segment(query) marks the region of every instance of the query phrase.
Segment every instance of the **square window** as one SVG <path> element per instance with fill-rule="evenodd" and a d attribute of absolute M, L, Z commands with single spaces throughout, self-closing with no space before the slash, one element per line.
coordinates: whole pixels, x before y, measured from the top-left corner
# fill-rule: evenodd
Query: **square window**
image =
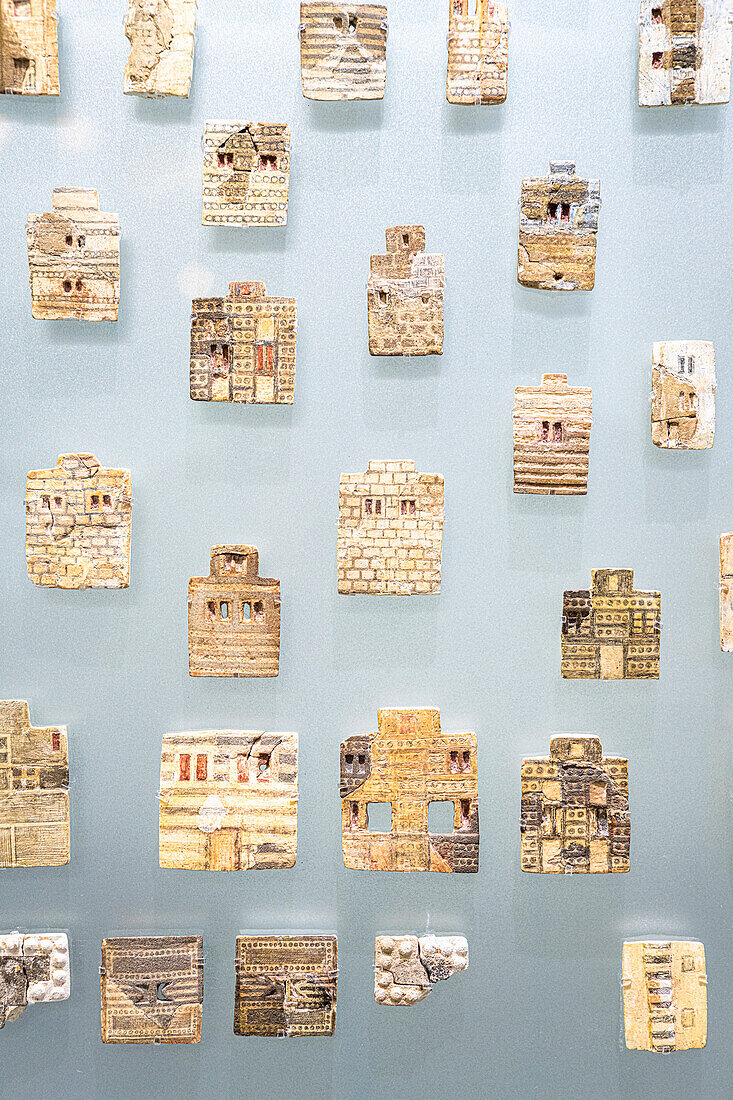
<path fill-rule="evenodd" d="M 681 1015 L 681 1023 L 683 1028 L 690 1028 L 694 1026 L 695 1018 L 694 1010 L 690 1008 L 683 1008 Z"/>
<path fill-rule="evenodd" d="M 391 832 L 392 826 L 392 807 L 390 802 L 376 802 L 372 803 L 368 803 L 366 809 L 366 825 L 370 832 L 385 833 Z"/>
<path fill-rule="evenodd" d="M 440 801 L 430 801 L 428 808 L 428 833 L 436 835 L 443 835 L 452 834 L 454 830 L 455 812 L 455 807 L 453 801 L 442 800 Z"/>
<path fill-rule="evenodd" d="M 691 972 L 695 970 L 695 965 L 694 956 L 690 955 L 682 955 L 682 964 L 681 968 L 683 972 Z"/>

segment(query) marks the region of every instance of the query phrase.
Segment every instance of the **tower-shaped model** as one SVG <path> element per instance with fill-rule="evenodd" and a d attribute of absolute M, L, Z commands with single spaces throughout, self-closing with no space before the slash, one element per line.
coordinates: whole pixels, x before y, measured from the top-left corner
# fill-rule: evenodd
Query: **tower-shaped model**
<path fill-rule="evenodd" d="M 56 0 L 0 0 L 0 93 L 39 96 L 59 96 L 59 69 L 56 12 Z"/>
<path fill-rule="evenodd" d="M 124 93 L 146 97 L 160 97 L 169 96 L 188 97 L 192 74 L 197 8 L 197 0 L 130 0 L 124 29 L 131 46 L 124 76 Z"/>
<path fill-rule="evenodd" d="M 100 212 L 97 190 L 77 188 L 58 188 L 53 190 L 52 211 L 39 215 L 29 214 L 27 221 L 27 238 L 30 274 L 32 315 L 35 319 L 117 321 L 120 292 L 120 226 L 118 215 Z"/>
<path fill-rule="evenodd" d="M 563 678 L 578 679 L 658 679 L 660 662 L 661 599 L 660 592 L 634 590 L 632 569 L 598 569 L 592 572 L 591 589 L 564 592 L 561 643 L 561 669 Z"/>
<path fill-rule="evenodd" d="M 704 946 L 698 941 L 675 941 L 657 939 L 625 942 L 623 946 L 622 981 L 625 1038 L 627 1049 L 664 1053 L 705 1047 L 707 1036 L 707 981 Z"/>
<path fill-rule="evenodd" d="M 714 347 L 712 343 L 701 341 L 665 341 L 653 344 L 651 423 L 652 440 L 656 446 L 666 449 L 709 449 L 713 446 L 715 431 L 715 394 L 716 388 Z"/>
<path fill-rule="evenodd" d="M 592 394 L 589 388 L 568 386 L 566 374 L 544 374 L 540 387 L 518 387 L 515 391 L 513 422 L 514 454 L 514 492 L 545 495 L 582 495 L 587 493 L 590 438 L 592 422 Z"/>
<path fill-rule="evenodd" d="M 253 403 L 273 403 L 292 404 L 294 399 L 296 341 L 296 299 L 267 296 L 264 282 L 235 282 L 230 284 L 228 296 L 218 298 L 193 299 L 191 324 L 190 395 L 193 400 Z"/>
<path fill-rule="evenodd" d="M 212 121 L 205 124 L 203 144 L 204 150 L 202 192 L 203 193 L 203 225 L 276 227 L 285 225 L 287 220 L 290 168 L 290 131 L 286 124 L 227 121 Z"/>
<path fill-rule="evenodd" d="M 593 290 L 595 278 L 596 239 L 600 204 L 600 181 L 586 180 L 576 175 L 574 162 L 551 162 L 549 177 L 523 179 L 521 190 L 518 262 L 518 282 L 527 287 L 546 290 Z"/>
<path fill-rule="evenodd" d="M 628 872 L 630 868 L 630 829 L 628 783 L 628 760 L 618 757 L 603 757 L 600 739 L 593 737 L 560 736 L 550 739 L 550 757 L 524 758 L 521 771 L 522 796 L 521 811 L 521 869 L 527 872 L 564 874 Z"/>
<path fill-rule="evenodd" d="M 274 677 L 279 673 L 280 621 L 280 580 L 259 577 L 256 547 L 240 545 L 222 545 L 212 547 L 210 576 L 190 578 L 188 599 L 189 669 L 191 676 L 249 677 Z"/>
<path fill-rule="evenodd" d="M 639 104 L 646 107 L 670 105 L 727 103 L 730 97 L 733 0 L 641 0 L 639 23 L 639 65 L 638 82 Z"/>
<path fill-rule="evenodd" d="M 306 98 L 317 100 L 374 100 L 384 98 L 386 74 L 387 7 L 381 4 L 349 2 L 345 0 L 301 0 L 301 70 L 303 93 Z"/>
<path fill-rule="evenodd" d="M 368 288 L 369 351 L 374 356 L 410 356 L 443 354 L 443 338 L 444 257 L 440 254 L 426 254 L 425 249 L 425 229 L 419 225 L 393 227 L 386 230 L 387 254 L 372 256 Z"/>
<path fill-rule="evenodd" d="M 507 95 L 508 47 L 509 23 L 507 5 L 489 0 L 449 0 L 449 18 L 447 98 L 450 103 L 467 105 L 496 104 L 505 102 Z"/>
<path fill-rule="evenodd" d="M 378 733 L 351 737 L 342 743 L 340 761 L 342 812 L 342 841 L 345 867 L 360 870 L 460 872 L 478 872 L 479 844 L 477 745 L 475 733 L 446 734 L 441 731 L 439 710 L 422 708 L 418 709 L 387 709 L 378 711 Z M 449 802 L 452 830 L 441 833 L 430 831 L 429 804 Z M 369 827 L 369 806 L 380 803 L 390 806 L 390 830 L 377 832 Z"/>

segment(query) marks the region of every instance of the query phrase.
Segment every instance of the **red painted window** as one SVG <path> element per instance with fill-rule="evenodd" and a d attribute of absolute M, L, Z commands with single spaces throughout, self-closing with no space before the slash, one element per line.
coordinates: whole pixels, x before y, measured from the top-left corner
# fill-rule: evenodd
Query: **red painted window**
<path fill-rule="evenodd" d="M 207 780 L 208 766 L 207 754 L 198 754 L 196 760 L 196 777 L 197 781 L 202 782 Z"/>
<path fill-rule="evenodd" d="M 554 422 L 553 425 L 553 442 L 562 442 L 562 426 L 561 422 Z"/>
<path fill-rule="evenodd" d="M 181 781 L 189 781 L 191 776 L 191 758 L 189 754 L 181 754 L 179 758 L 179 777 Z"/>
<path fill-rule="evenodd" d="M 542 441 L 549 441 L 549 422 L 544 421 L 542 422 L 541 437 Z"/>
<path fill-rule="evenodd" d="M 570 221 L 570 203 L 561 203 L 561 210 L 560 221 Z"/>
<path fill-rule="evenodd" d="M 52 731 L 52 751 L 56 752 L 60 751 L 60 733 L 57 731 Z"/>
<path fill-rule="evenodd" d="M 249 777 L 248 759 L 242 755 L 237 758 L 237 780 L 240 782 L 247 782 Z"/>
<path fill-rule="evenodd" d="M 264 346 L 260 344 L 257 347 L 257 369 L 261 372 L 264 368 Z"/>

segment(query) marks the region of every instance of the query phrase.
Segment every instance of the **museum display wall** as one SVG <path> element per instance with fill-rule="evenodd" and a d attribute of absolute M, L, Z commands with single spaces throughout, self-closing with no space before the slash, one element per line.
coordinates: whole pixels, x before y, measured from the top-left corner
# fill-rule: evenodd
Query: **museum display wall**
<path fill-rule="evenodd" d="M 166 63 L 149 64 L 145 10 L 124 0 L 58 0 L 58 83 L 50 3 L 37 67 L 0 64 L 3 81 L 23 84 L 0 99 L 2 448 L 0 452 L 0 695 L 17 821 L 33 782 L 55 814 L 0 848 L 0 954 L 3 958 L 0 1094 L 119 1100 L 154 1097 L 474 1097 L 725 1098 L 730 1082 L 731 563 L 720 535 L 732 531 L 731 118 L 716 52 L 686 76 L 673 64 L 666 10 L 634 0 L 514 0 L 492 13 L 495 56 L 475 100 L 449 0 L 387 0 L 387 42 L 378 5 L 368 5 L 363 101 L 329 78 L 318 5 L 291 0 L 199 0 L 193 62 L 191 0 L 177 4 Z M 592 845 L 574 844 L 571 779 L 581 770 Z M 218 792 L 197 802 L 184 785 L 212 781 L 236 792 L 236 823 L 227 826 Z M 282 1005 L 260 1004 L 251 992 L 260 978 L 289 988 Z M 609 606 L 629 639 L 612 645 L 597 625 Z M 419 784 L 403 783 L 396 760 L 407 736 Z M 232 610 L 260 642 L 226 640 Z M 64 247 L 79 250 L 78 277 L 67 278 L 57 256 Z M 25 17 L 23 5 L 2 0 L 4 32 Z M 533 226 L 533 206 L 549 197 L 549 230 Z M 422 818 L 436 791 L 451 819 Z M 55 214 L 73 218 L 75 230 L 57 243 Z M 368 807 L 392 800 L 391 829 Z M 669 967 L 671 992 L 648 1004 Z M 663 1030 L 677 998 L 679 1035 Z M 719 35 L 726 2 L 709 2 Z"/>

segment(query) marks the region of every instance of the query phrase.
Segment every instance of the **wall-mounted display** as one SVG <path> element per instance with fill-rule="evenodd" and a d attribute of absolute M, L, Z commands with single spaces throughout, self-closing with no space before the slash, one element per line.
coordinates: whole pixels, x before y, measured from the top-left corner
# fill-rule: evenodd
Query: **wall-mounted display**
<path fill-rule="evenodd" d="M 733 652 L 733 533 L 725 533 L 720 535 L 720 578 L 719 582 L 720 638 L 720 647 L 722 652 Z"/>
<path fill-rule="evenodd" d="M 433 594 L 440 592 L 442 542 L 444 515 L 444 481 L 441 475 L 419 473 L 412 461 L 383 461 L 371 460 L 365 473 L 341 474 L 339 490 L 339 514 L 337 543 L 338 593 L 345 594 L 410 595 Z"/>
<path fill-rule="evenodd" d="M 445 980 L 468 968 L 468 942 L 463 936 L 438 936 L 431 934 L 419 937 L 410 934 L 381 935 L 375 938 L 374 993 L 378 1004 L 390 1006 L 411 1006 L 425 999 L 438 981 Z"/>
<path fill-rule="evenodd" d="M 444 256 L 440 254 L 426 254 L 425 249 L 425 228 L 419 225 L 393 226 L 386 230 L 386 255 L 372 255 L 367 291 L 368 302 L 369 351 L 372 356 L 418 356 L 443 353 Z"/>
<path fill-rule="evenodd" d="M 716 384 L 714 347 L 712 343 L 701 341 L 664 341 L 653 344 L 651 425 L 652 439 L 657 447 L 671 449 L 709 449 L 713 446 L 715 431 L 715 398 Z"/>
<path fill-rule="evenodd" d="M 40 215 L 30 214 L 27 219 L 27 239 L 29 263 L 32 315 L 35 319 L 60 320 L 117 321 L 120 296 L 120 227 L 118 215 L 100 212 L 97 190 L 70 187 L 53 189 L 51 211 Z"/>
<path fill-rule="evenodd" d="M 56 11 L 56 0 L 0 0 L 0 93 L 35 96 L 59 96 L 59 68 Z"/>
<path fill-rule="evenodd" d="M 131 474 L 128 470 L 101 467 L 95 456 L 89 453 L 60 454 L 56 467 L 28 472 L 26 489 L 26 555 L 28 575 L 35 585 L 70 589 L 93 588 L 125 588 L 129 587 L 132 504 Z"/>
<path fill-rule="evenodd" d="M 720 104 L 729 102 L 731 73 L 731 24 L 733 20 L 733 0 L 641 0 L 639 22 L 638 96 L 640 106 L 649 107 L 682 104 Z"/>
<path fill-rule="evenodd" d="M 190 578 L 188 597 L 189 673 L 194 676 L 245 677 L 273 677 L 279 674 L 280 625 L 280 582 L 276 579 L 260 577 L 258 551 L 256 547 L 242 545 L 218 545 L 211 548 L 210 576 Z"/>
<path fill-rule="evenodd" d="M 661 598 L 660 592 L 634 590 L 632 569 L 598 569 L 592 571 L 591 590 L 573 590 L 564 592 L 561 643 L 561 672 L 564 679 L 659 679 L 660 664 Z"/>
<path fill-rule="evenodd" d="M 592 391 L 587 387 L 569 387 L 566 374 L 543 374 L 540 387 L 519 387 L 515 389 L 513 420 L 514 464 L 514 493 L 553 495 L 583 495 L 587 493 L 590 440 L 592 421 Z"/>
<path fill-rule="evenodd" d="M 290 169 L 290 131 L 286 124 L 231 121 L 210 121 L 205 123 L 203 141 L 203 225 L 278 227 L 287 223 Z"/>
<path fill-rule="evenodd" d="M 509 23 L 507 5 L 489 0 L 449 0 L 449 16 L 447 95 L 448 101 L 455 104 L 474 105 L 503 103 L 507 97 L 508 51 Z"/>
<path fill-rule="evenodd" d="M 314 100 L 375 100 L 384 98 L 386 76 L 387 8 L 380 4 L 347 2 L 343 0 L 302 0 L 300 12 L 301 56 L 301 72 L 304 97 Z"/>
<path fill-rule="evenodd" d="M 697 941 L 674 941 L 658 939 L 623 943 L 622 981 L 625 1039 L 627 1049 L 665 1053 L 705 1047 L 707 1036 L 707 982 L 704 945 Z"/>
<path fill-rule="evenodd" d="M 192 304 L 190 374 L 190 395 L 192 400 L 292 404 L 294 399 L 297 321 L 296 299 L 268 296 L 263 282 L 231 282 L 226 297 L 194 299 Z"/>
<path fill-rule="evenodd" d="M 378 733 L 350 737 L 340 745 L 340 793 L 342 801 L 342 847 L 345 867 L 357 870 L 460 872 L 478 872 L 479 836 L 477 749 L 476 735 L 469 732 L 450 734 L 441 732 L 440 711 L 421 707 L 417 709 L 383 709 L 378 711 Z M 370 812 L 384 811 L 385 825 L 370 824 Z M 433 825 L 431 805 L 443 813 L 438 829 Z"/>
<path fill-rule="evenodd" d="M 159 828 L 160 866 L 166 868 L 225 871 L 290 868 L 296 863 L 298 810 L 298 734 L 267 733 L 263 731 L 211 730 L 164 735 L 161 762 Z"/>
<path fill-rule="evenodd" d="M 128 10 L 125 22 L 125 33 L 130 43 L 130 52 L 124 73 L 124 93 L 146 97 L 163 97 L 167 96 L 188 97 L 192 74 L 197 8 L 197 0 L 129 0 Z"/>
<path fill-rule="evenodd" d="M 187 1044 L 200 1042 L 203 1007 L 204 956 L 202 935 L 184 936 L 154 936 L 111 938 L 104 939 L 101 946 L 102 964 L 100 970 L 101 1000 L 101 1036 L 104 1043 L 131 1044 Z"/>
<path fill-rule="evenodd" d="M 620 757 L 603 757 L 599 738 L 567 735 L 551 738 L 549 757 L 523 758 L 521 772 L 521 869 L 526 872 L 566 874 L 628 872 L 630 868 L 630 828 L 628 781 L 628 760 Z"/>
<path fill-rule="evenodd" d="M 243 1036 L 288 1037 L 330 1036 L 334 1035 L 336 1020 L 338 965 L 337 937 L 333 935 L 304 934 L 300 935 L 274 935 L 240 936 L 236 938 L 235 961 L 235 996 L 234 1033 Z"/>
<path fill-rule="evenodd" d="M 34 867 L 67 865 L 70 858 L 70 819 L 68 742 L 66 726 L 35 728 L 30 723 L 28 702 L 19 700 L 0 701 L 0 867 Z"/>
<path fill-rule="evenodd" d="M 562 291 L 593 290 L 595 279 L 596 241 L 600 204 L 600 181 L 583 179 L 576 175 L 574 162 L 550 162 L 550 174 L 546 177 L 523 179 L 521 188 L 519 244 L 517 273 L 519 283 L 530 288 Z"/>
<path fill-rule="evenodd" d="M 70 959 L 67 935 L 60 933 L 43 933 L 24 935 L 14 931 L 13 933 L 0 933 L 0 1030 L 8 1023 L 17 1020 L 29 1005 L 64 1001 L 70 996 Z M 9 1067 L 5 1067 L 4 1076 L 9 1079 Z"/>

